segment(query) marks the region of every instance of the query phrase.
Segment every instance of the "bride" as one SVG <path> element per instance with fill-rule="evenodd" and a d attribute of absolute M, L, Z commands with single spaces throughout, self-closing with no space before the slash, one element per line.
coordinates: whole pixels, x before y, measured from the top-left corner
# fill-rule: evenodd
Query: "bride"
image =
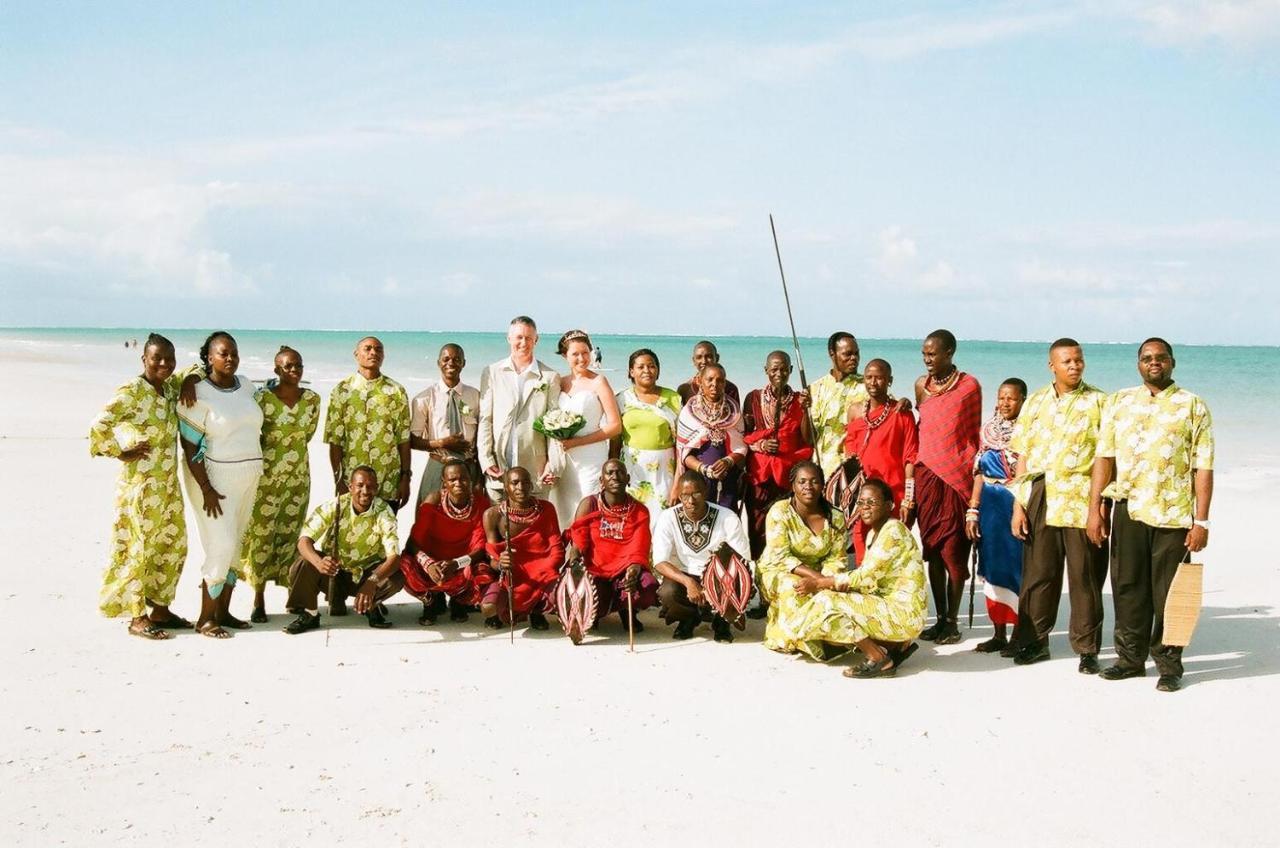
<path fill-rule="evenodd" d="M 557 352 L 565 358 L 570 370 L 569 375 L 561 379 L 559 408 L 584 416 L 586 424 L 576 435 L 560 442 L 566 458 L 560 478 L 550 493 L 550 498 L 556 509 L 562 531 L 570 525 L 583 497 L 599 492 L 601 467 L 609 456 L 609 440 L 621 432 L 621 420 L 615 396 L 607 378 L 591 370 L 593 347 L 587 334 L 580 330 L 572 330 L 561 336 Z"/>

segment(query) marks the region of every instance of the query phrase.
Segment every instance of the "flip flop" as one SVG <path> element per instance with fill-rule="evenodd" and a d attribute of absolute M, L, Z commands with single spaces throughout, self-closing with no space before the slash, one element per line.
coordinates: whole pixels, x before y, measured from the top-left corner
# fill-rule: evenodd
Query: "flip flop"
<path fill-rule="evenodd" d="M 141 624 L 130 623 L 128 630 L 130 634 L 144 639 L 161 641 L 170 639 L 171 635 L 164 629 L 160 626 L 152 622 Z"/>

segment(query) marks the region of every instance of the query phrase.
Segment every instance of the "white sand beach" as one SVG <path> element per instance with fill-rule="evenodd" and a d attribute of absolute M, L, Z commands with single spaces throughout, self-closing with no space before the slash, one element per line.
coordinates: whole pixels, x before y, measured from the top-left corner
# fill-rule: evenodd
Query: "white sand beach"
<path fill-rule="evenodd" d="M 1280 765 L 1272 722 L 1280 695 L 1280 556 L 1263 539 L 1274 518 L 1280 467 L 1234 467 L 1218 472 L 1201 624 L 1186 658 L 1185 690 L 1173 695 L 1155 692 L 1155 677 L 1113 683 L 1078 674 L 1066 640 L 1066 599 L 1051 644 L 1053 661 L 1025 668 L 971 650 L 990 631 L 981 610 L 960 646 L 923 647 L 895 679 L 852 682 L 831 667 L 772 653 L 760 646 L 758 621 L 731 646 L 712 644 L 707 627 L 689 642 L 675 642 L 651 610 L 633 656 L 616 617 L 579 648 L 558 633 L 484 631 L 477 615 L 467 624 L 419 628 L 416 601 L 403 594 L 392 603 L 393 630 L 375 631 L 354 615 L 297 638 L 284 635 L 283 591 L 267 594 L 272 620 L 221 643 L 186 632 L 155 644 L 126 635 L 126 620 L 104 620 L 96 610 L 118 464 L 87 455 L 86 428 L 114 387 L 136 371 L 137 352 L 56 351 L 0 345 L 0 496 L 6 577 L 0 613 L 10 635 L 0 645 L 5 720 L 0 727 L 0 840 L 4 845 L 183 844 L 273 845 L 390 844 L 611 846 L 688 844 L 779 845 L 1274 845 Z M 196 533 L 174 610 L 194 619 L 198 600 L 199 544 Z M 328 478 L 318 441 L 311 448 L 315 480 Z M 242 588 L 233 608 L 247 618 L 251 596 Z M 1112 657 L 1109 588 L 1104 663 Z"/>

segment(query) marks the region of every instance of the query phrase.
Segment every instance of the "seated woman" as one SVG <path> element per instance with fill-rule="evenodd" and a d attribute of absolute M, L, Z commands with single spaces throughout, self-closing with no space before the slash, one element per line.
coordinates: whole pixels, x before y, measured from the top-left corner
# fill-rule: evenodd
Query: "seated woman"
<path fill-rule="evenodd" d="M 861 665 L 845 670 L 846 677 L 868 678 L 891 675 L 916 650 L 915 640 L 923 629 L 927 604 L 923 562 L 918 545 L 905 525 L 891 516 L 894 506 L 891 490 L 884 482 L 874 478 L 865 482 L 858 497 L 859 516 L 868 529 L 866 557 L 857 571 L 837 571 L 830 561 L 824 562 L 822 575 L 801 563 L 792 570 L 790 591 L 797 596 L 795 604 L 785 604 L 780 590 L 786 585 L 780 581 L 774 588 L 778 593 L 780 627 L 790 636 L 790 649 L 818 653 L 801 647 L 803 643 L 824 643 L 828 646 L 855 646 L 867 658 Z M 821 485 L 819 476 L 801 486 L 797 472 L 797 489 Z M 805 528 L 813 533 L 812 523 Z"/>

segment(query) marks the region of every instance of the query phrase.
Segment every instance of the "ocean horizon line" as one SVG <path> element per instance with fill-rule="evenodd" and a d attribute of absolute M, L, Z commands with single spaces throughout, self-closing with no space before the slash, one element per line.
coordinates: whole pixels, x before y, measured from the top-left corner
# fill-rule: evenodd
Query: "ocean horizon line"
<path fill-rule="evenodd" d="M 222 326 L 167 326 L 161 327 L 68 325 L 22 326 L 0 325 L 0 332 L 92 331 L 97 332 L 211 332 L 215 330 L 254 332 L 291 332 L 337 334 L 365 333 L 441 335 L 451 333 L 503 336 L 503 329 L 449 329 L 327 328 Z M 659 333 L 638 330 L 626 332 L 606 331 L 588 331 L 591 335 L 602 338 L 643 336 L 659 339 L 687 340 L 724 338 L 745 339 L 792 339 L 789 334 L 740 333 L 698 334 L 676 333 Z M 1280 345 L 1237 343 L 1180 342 L 1175 338 L 1169 340 L 1178 348 L 1223 348 L 1273 350 L 1280 349 Z M 958 341 L 988 344 L 1049 344 L 1056 339 L 1021 338 L 1013 339 L 962 336 L 957 334 Z M 1100 340 L 1075 337 L 1083 345 L 1137 345 L 1145 338 Z M 855 334 L 858 340 L 894 342 L 914 341 L 924 336 L 880 336 Z M 797 335 L 797 340 L 825 343 L 828 335 L 818 336 Z M 549 339 L 552 335 L 540 330 L 540 334 Z"/>

